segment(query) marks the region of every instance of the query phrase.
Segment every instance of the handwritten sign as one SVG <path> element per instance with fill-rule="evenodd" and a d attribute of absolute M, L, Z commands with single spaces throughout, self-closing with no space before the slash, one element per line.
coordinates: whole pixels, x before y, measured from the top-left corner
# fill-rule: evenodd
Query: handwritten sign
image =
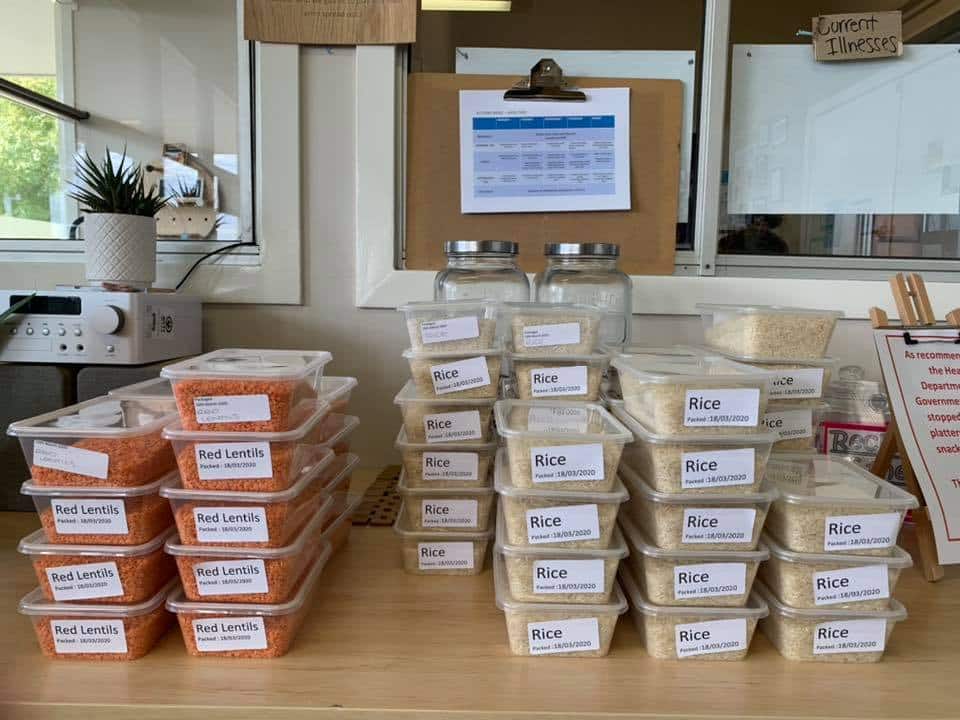
<path fill-rule="evenodd" d="M 900 11 L 887 12 L 838 14 L 817 16 L 812 19 L 812 29 L 815 59 L 821 61 L 859 60 L 898 57 L 903 55 L 902 23 Z"/>
<path fill-rule="evenodd" d="M 417 0 L 244 0 L 244 34 L 247 39 L 267 42 L 324 45 L 401 44 L 414 42 L 416 33 Z"/>

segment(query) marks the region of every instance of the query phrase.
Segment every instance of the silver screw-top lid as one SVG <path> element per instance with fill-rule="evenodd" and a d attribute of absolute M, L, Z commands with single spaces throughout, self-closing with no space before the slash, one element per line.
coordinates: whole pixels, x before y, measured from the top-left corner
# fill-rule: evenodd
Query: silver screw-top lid
<path fill-rule="evenodd" d="M 583 256 L 606 257 L 618 257 L 620 253 L 620 249 L 618 245 L 610 243 L 547 243 L 544 248 L 544 255 L 548 257 L 555 256 Z"/>
<path fill-rule="evenodd" d="M 465 254 L 502 254 L 517 255 L 519 252 L 519 247 L 516 242 L 497 240 L 483 240 L 479 241 L 469 240 L 457 240 L 455 241 L 446 241 L 444 245 L 444 251 L 446 255 Z"/>

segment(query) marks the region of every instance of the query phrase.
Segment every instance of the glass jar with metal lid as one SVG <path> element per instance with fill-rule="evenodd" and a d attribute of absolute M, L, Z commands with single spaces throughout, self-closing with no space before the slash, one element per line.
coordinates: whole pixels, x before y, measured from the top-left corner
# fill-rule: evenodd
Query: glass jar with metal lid
<path fill-rule="evenodd" d="M 618 268 L 619 246 L 611 243 L 547 243 L 544 251 L 547 261 L 546 269 L 534 279 L 534 293 L 536 302 L 589 304 L 601 308 L 605 313 L 600 334 L 601 342 L 610 345 L 621 345 L 629 343 L 631 338 L 632 286 L 630 278 Z"/>
<path fill-rule="evenodd" d="M 446 242 L 444 248 L 448 263 L 446 268 L 436 275 L 434 285 L 434 300 L 494 299 L 503 302 L 527 302 L 530 298 L 530 286 L 526 275 L 519 267 L 517 261 L 519 250 L 518 244 L 514 242 L 493 240 L 473 241 L 458 240 Z"/>

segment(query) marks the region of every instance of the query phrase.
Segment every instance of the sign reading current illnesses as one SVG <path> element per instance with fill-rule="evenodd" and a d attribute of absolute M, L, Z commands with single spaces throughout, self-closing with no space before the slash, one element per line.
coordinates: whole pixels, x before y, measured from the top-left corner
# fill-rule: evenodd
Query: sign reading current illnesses
<path fill-rule="evenodd" d="M 815 59 L 819 61 L 861 60 L 900 57 L 903 53 L 902 11 L 868 12 L 815 16 L 812 20 L 812 28 Z"/>

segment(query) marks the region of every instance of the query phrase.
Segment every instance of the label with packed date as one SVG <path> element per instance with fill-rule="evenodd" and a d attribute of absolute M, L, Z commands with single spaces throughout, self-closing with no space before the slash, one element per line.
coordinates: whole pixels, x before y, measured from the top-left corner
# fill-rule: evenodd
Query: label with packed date
<path fill-rule="evenodd" d="M 675 643 L 677 658 L 683 658 L 700 655 L 743 651 L 747 649 L 747 623 L 745 618 L 730 619 L 675 625 Z"/>
<path fill-rule="evenodd" d="M 681 487 L 687 489 L 745 485 L 752 485 L 755 480 L 755 448 L 750 447 L 736 449 L 681 453 Z"/>
<path fill-rule="evenodd" d="M 574 481 L 595 481 L 599 482 L 604 480 L 604 461 L 602 443 L 534 447 L 530 448 L 530 456 L 532 479 L 534 483 L 548 483 Z"/>
<path fill-rule="evenodd" d="M 525 348 L 555 346 L 577 344 L 581 343 L 581 330 L 579 321 L 578 322 L 564 323 L 529 326 L 523 328 L 522 333 L 523 344 Z"/>
<path fill-rule="evenodd" d="M 57 533 L 66 535 L 79 534 L 125 535 L 129 532 L 124 499 L 101 499 L 93 498 L 85 499 L 51 498 L 50 504 Z"/>
<path fill-rule="evenodd" d="M 418 557 L 418 566 L 420 570 L 474 570 L 474 547 L 472 542 L 420 542 L 417 547 Z"/>
<path fill-rule="evenodd" d="M 427 443 L 437 443 L 481 439 L 482 431 L 479 410 L 466 411 L 425 415 L 423 419 L 424 430 Z"/>
<path fill-rule="evenodd" d="M 421 522 L 424 527 L 439 527 L 476 528 L 478 524 L 478 501 L 474 499 L 430 499 L 421 501 Z"/>
<path fill-rule="evenodd" d="M 588 391 L 588 370 L 586 366 L 571 366 L 567 367 L 534 368 L 529 371 L 531 384 L 531 392 L 534 397 L 552 397 L 578 395 L 586 395 Z"/>
<path fill-rule="evenodd" d="M 49 622 L 55 650 L 57 654 L 126 653 L 128 649 L 123 620 L 76 620 L 52 618 Z"/>
<path fill-rule="evenodd" d="M 759 421 L 759 404 L 760 390 L 756 388 L 743 388 L 741 389 L 715 389 L 687 390 L 685 397 L 684 412 L 684 427 L 755 427 Z"/>
<path fill-rule="evenodd" d="M 245 560 L 217 561 L 197 563 L 193 565 L 193 570 L 197 591 L 200 596 L 246 594 L 258 594 L 270 592 L 265 564 L 263 559 L 250 558 Z"/>
<path fill-rule="evenodd" d="M 109 454 L 41 440 L 35 440 L 33 447 L 33 465 L 99 479 L 107 479 L 109 467 Z"/>
<path fill-rule="evenodd" d="M 595 651 L 600 649 L 599 623 L 596 617 L 554 621 L 528 623 L 527 629 L 529 652 L 533 655 Z"/>
<path fill-rule="evenodd" d="M 197 423 L 202 424 L 243 422 L 256 422 L 267 421 L 271 419 L 271 411 L 268 394 L 255 394 L 253 395 L 218 396 L 203 396 L 194 398 L 194 407 Z"/>
<path fill-rule="evenodd" d="M 269 442 L 210 443 L 195 443 L 194 453 L 199 480 L 272 478 L 273 474 L 271 451 Z"/>
<path fill-rule="evenodd" d="M 479 457 L 478 453 L 442 452 L 435 452 L 431 451 L 422 453 L 422 476 L 425 481 L 456 480 L 465 481 L 475 481 L 479 479 Z"/>
<path fill-rule="evenodd" d="M 226 616 L 218 618 L 201 617 L 192 621 L 193 632 L 196 649 L 200 652 L 218 652 L 244 650 L 267 650 L 268 644 L 263 617 L 255 616 L 246 617 Z"/>
<path fill-rule="evenodd" d="M 116 562 L 106 562 L 58 566 L 46 569 L 47 579 L 55 600 L 60 601 L 85 600 L 123 596 L 124 592 L 121 584 L 119 571 Z"/>
<path fill-rule="evenodd" d="M 751 543 L 753 539 L 754 525 L 757 510 L 750 508 L 684 508 L 683 517 L 682 542 L 694 544 L 701 543 Z"/>
<path fill-rule="evenodd" d="M 556 543 L 600 539 L 598 507 L 595 503 L 578 505 L 531 509 L 526 511 L 526 519 L 528 542 L 533 544 Z"/>
<path fill-rule="evenodd" d="M 885 649 L 886 631 L 886 621 L 882 619 L 860 619 L 819 623 L 814 627 L 813 638 L 813 654 L 861 653 L 874 652 L 881 652 Z"/>
<path fill-rule="evenodd" d="M 674 599 L 681 600 L 709 597 L 717 597 L 746 594 L 746 564 L 742 562 L 730 562 L 728 563 L 713 563 L 678 565 L 674 567 Z"/>
<path fill-rule="evenodd" d="M 478 338 L 480 334 L 477 316 L 466 316 L 464 317 L 426 321 L 420 322 L 420 331 L 422 342 L 428 344 Z"/>
<path fill-rule="evenodd" d="M 463 391 L 470 389 L 487 386 L 491 384 L 486 357 L 481 356 L 429 367 L 434 389 L 437 395 L 441 395 Z"/>
<path fill-rule="evenodd" d="M 207 542 L 215 543 L 226 542 L 265 542 L 269 540 L 268 526 L 265 507 L 234 506 L 232 507 L 198 507 L 193 509 L 197 541 L 202 543 Z"/>
<path fill-rule="evenodd" d="M 890 548 L 895 544 L 901 523 L 901 513 L 885 513 L 839 516 L 828 516 L 824 522 L 824 551 L 841 551 Z"/>
<path fill-rule="evenodd" d="M 594 593 L 602 593 L 605 588 L 605 574 L 604 559 L 570 560 L 540 560 L 534 561 L 532 570 L 533 590 L 535 594 Z"/>
<path fill-rule="evenodd" d="M 884 599 L 889 598 L 889 573 L 886 565 L 867 565 L 830 571 L 813 572 L 814 603 L 819 606 Z"/>

